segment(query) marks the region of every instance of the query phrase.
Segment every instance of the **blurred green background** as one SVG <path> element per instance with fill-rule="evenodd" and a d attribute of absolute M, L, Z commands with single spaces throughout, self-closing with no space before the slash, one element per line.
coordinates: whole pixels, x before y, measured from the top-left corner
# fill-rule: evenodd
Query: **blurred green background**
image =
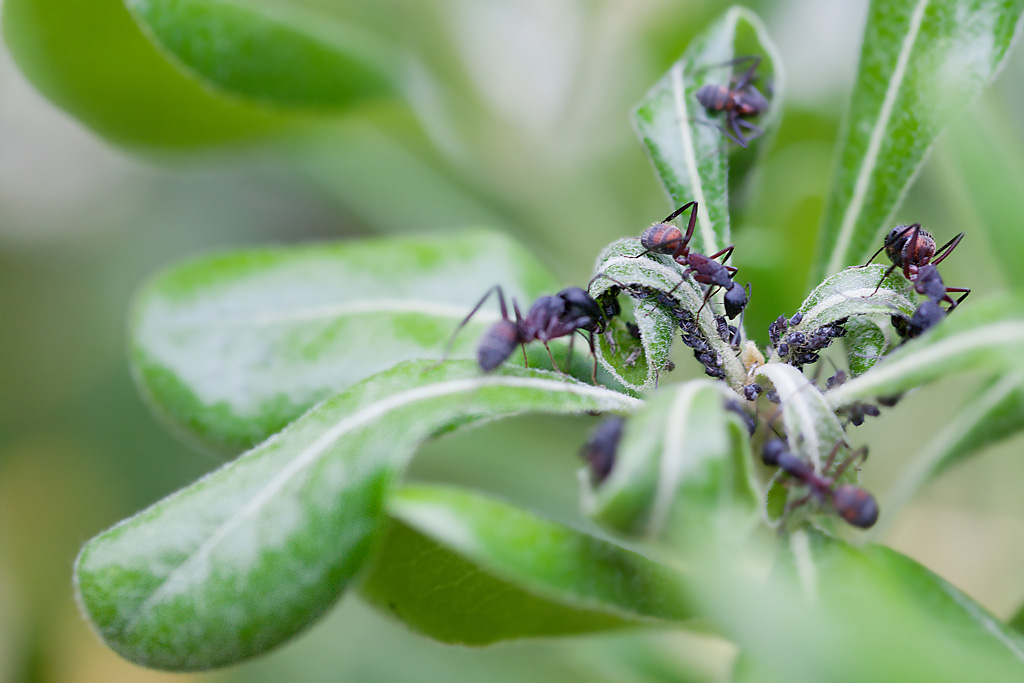
<path fill-rule="evenodd" d="M 420 56 L 461 84 L 459 115 L 385 99 L 266 142 L 201 151 L 131 153 L 109 144 L 39 96 L 0 49 L 0 664 L 0 680 L 69 682 L 170 680 L 122 661 L 100 644 L 77 613 L 70 586 L 70 565 L 82 541 L 220 464 L 176 440 L 151 415 L 133 388 L 125 354 L 125 319 L 132 293 L 154 271 L 185 256 L 237 246 L 443 230 L 482 225 L 508 231 L 530 246 L 569 283 L 585 283 L 597 252 L 612 238 L 635 234 L 670 209 L 628 122 L 627 111 L 724 5 L 713 2 L 653 0 L 432 0 L 395 5 L 387 18 Z M 855 70 L 866 2 L 793 0 L 747 3 L 763 16 L 787 67 L 786 108 L 781 129 L 747 186 L 733 193 L 734 261 L 755 287 L 747 331 L 764 344 L 769 320 L 794 311 L 804 295 L 840 122 Z M 221 672 L 172 678 L 211 681 L 722 680 L 730 669 L 731 647 L 713 639 L 677 633 L 634 633 L 469 650 L 435 645 L 349 597 L 307 635 L 268 656 Z M 971 286 L 975 297 L 1024 284 L 1024 114 L 1024 52 L 1017 50 L 996 82 L 939 143 L 898 214 L 900 222 L 921 221 L 941 242 L 963 229 L 968 236 L 942 269 L 948 284 Z M 1001 617 L 1010 616 L 1024 597 L 1024 507 L 1022 442 L 1017 438 L 939 479 L 889 526 L 883 541 L 924 563 Z M 427 447 L 412 468 L 416 478 L 457 482 L 504 495 L 571 521 L 576 513 L 576 452 L 593 420 L 521 418 L 448 437 Z M 873 444 L 863 481 L 882 496 L 897 471 L 961 405 L 974 380 L 960 376 L 917 393 L 853 434 Z M 695 363 L 682 363 L 672 379 L 698 376 Z"/>

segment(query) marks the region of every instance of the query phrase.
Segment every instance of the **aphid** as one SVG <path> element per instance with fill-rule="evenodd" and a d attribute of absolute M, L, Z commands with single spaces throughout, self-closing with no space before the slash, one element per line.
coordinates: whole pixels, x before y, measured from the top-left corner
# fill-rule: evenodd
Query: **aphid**
<path fill-rule="evenodd" d="M 838 466 L 832 476 L 819 475 L 811 464 L 792 453 L 784 440 L 773 438 L 766 442 L 762 451 L 762 460 L 766 465 L 780 468 L 785 473 L 809 488 L 807 495 L 787 504 L 787 512 L 805 503 L 813 497 L 830 506 L 848 523 L 858 528 L 867 529 L 876 523 L 879 512 L 877 503 L 872 495 L 862 488 L 848 484 L 841 485 L 833 489 L 835 483 L 855 459 L 867 457 L 866 447 L 853 452 L 845 461 Z M 838 450 L 844 443 L 840 441 L 832 451 L 823 469 L 827 471 L 831 468 Z"/>
<path fill-rule="evenodd" d="M 880 414 L 880 409 L 876 406 L 870 403 L 858 402 L 853 402 L 837 410 L 837 414 L 845 415 L 854 426 L 861 426 L 864 422 L 866 417 L 878 417 Z"/>
<path fill-rule="evenodd" d="M 742 394 L 747 401 L 754 401 L 762 393 L 763 389 L 761 385 L 757 383 L 753 383 L 742 386 Z"/>
<path fill-rule="evenodd" d="M 709 257 L 692 250 L 689 246 L 697 221 L 698 202 L 689 202 L 672 213 L 661 222 L 653 224 L 643 232 L 640 239 L 645 251 L 637 257 L 651 252 L 671 255 L 676 263 L 686 268 L 679 285 L 691 274 L 695 281 L 708 286 L 700 311 L 718 287 L 725 289 L 724 304 L 727 317 L 732 319 L 739 315 L 747 305 L 749 297 L 747 291 L 733 279 L 738 269 L 724 263 L 732 254 L 734 246 L 730 245 Z M 690 214 L 685 236 L 676 225 L 669 223 L 689 208 Z M 722 263 L 714 260 L 722 256 Z"/>
<path fill-rule="evenodd" d="M 758 115 L 768 110 L 769 102 L 753 85 L 754 75 L 762 59 L 758 54 L 736 58 L 716 66 L 740 65 L 749 61 L 750 65 L 731 87 L 718 84 L 707 84 L 698 89 L 695 96 L 699 103 L 710 113 L 725 112 L 726 125 L 718 127 L 724 135 L 741 147 L 746 148 L 750 141 L 763 134 L 763 129 L 744 119 Z M 741 127 L 749 131 L 749 135 L 742 131 Z"/>
<path fill-rule="evenodd" d="M 732 398 L 725 401 L 725 408 L 739 416 L 747 427 L 749 433 L 752 437 L 757 428 L 757 418 L 746 411 L 740 403 Z"/>
<path fill-rule="evenodd" d="M 567 288 L 552 296 L 543 296 L 532 305 L 524 318 L 521 314 L 516 301 L 512 299 L 512 307 L 515 314 L 514 322 L 509 316 L 506 303 L 501 287 L 496 285 L 487 291 L 453 333 L 442 358 L 446 358 L 457 335 L 476 313 L 493 292 L 497 292 L 502 318 L 485 332 L 478 345 L 477 354 L 478 364 L 484 372 L 491 372 L 508 359 L 518 344 L 523 347 L 524 362 L 526 358 L 525 344 L 541 340 L 556 371 L 562 372 L 556 362 L 548 344 L 550 340 L 583 331 L 589 332 L 588 342 L 594 355 L 594 335 L 604 332 L 608 323 L 601 305 L 582 289 L 574 287 Z M 592 377 L 596 384 L 597 361 L 595 355 Z"/>
<path fill-rule="evenodd" d="M 580 451 L 579 455 L 587 464 L 591 474 L 591 478 L 594 483 L 599 483 L 605 480 L 614 467 L 616 453 L 620 442 L 625 422 L 625 418 L 618 416 L 613 416 L 605 419 L 596 427 Z"/>

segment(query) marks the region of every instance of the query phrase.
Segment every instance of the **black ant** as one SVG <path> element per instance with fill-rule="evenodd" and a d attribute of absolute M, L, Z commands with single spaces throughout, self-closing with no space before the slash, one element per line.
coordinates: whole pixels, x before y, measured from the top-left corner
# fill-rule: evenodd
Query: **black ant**
<path fill-rule="evenodd" d="M 720 131 L 738 145 L 745 148 L 750 141 L 763 134 L 763 129 L 744 119 L 764 113 L 769 108 L 769 102 L 753 85 L 754 75 L 761 61 L 761 56 L 754 55 L 737 58 L 715 66 L 730 66 L 750 62 L 750 66 L 736 81 L 732 87 L 716 84 L 707 84 L 698 89 L 695 96 L 699 103 L 710 113 L 726 112 L 726 125 L 731 129 L 732 133 L 724 126 L 719 126 Z M 749 137 L 740 129 L 741 125 L 752 133 Z"/>
<path fill-rule="evenodd" d="M 867 266 L 884 250 L 892 263 L 880 280 L 875 290 L 876 293 L 884 281 L 896 268 L 901 268 L 905 277 L 913 283 L 917 292 L 936 302 L 945 301 L 949 303 L 948 312 L 965 299 L 970 292 L 968 288 L 946 288 L 935 267 L 951 254 L 965 235 L 963 231 L 937 249 L 934 239 L 930 233 L 921 228 L 919 223 L 906 225 L 899 225 L 893 228 L 886 237 L 882 247 L 876 251 L 863 267 Z M 955 301 L 949 296 L 950 292 L 963 294 Z"/>
<path fill-rule="evenodd" d="M 787 512 L 805 503 L 813 497 L 824 503 L 829 503 L 848 524 L 865 530 L 876 523 L 880 511 L 875 498 L 865 489 L 845 483 L 833 489 L 835 483 L 854 460 L 868 456 L 866 447 L 854 451 L 836 470 L 832 476 L 819 475 L 811 465 L 790 451 L 786 441 L 774 437 L 765 443 L 762 452 L 762 461 L 767 465 L 779 468 L 788 475 L 808 487 L 809 491 L 805 496 L 786 505 Z M 840 441 L 831 452 L 822 471 L 827 471 L 833 465 L 837 452 L 844 442 Z"/>
<path fill-rule="evenodd" d="M 698 316 L 717 287 L 725 288 L 726 292 L 724 299 L 726 313 L 729 319 L 733 319 L 743 311 L 749 299 L 747 290 L 732 279 L 739 269 L 724 264 L 735 248 L 731 245 L 708 257 L 690 249 L 689 244 L 696 225 L 698 213 L 698 202 L 692 201 L 673 212 L 662 221 L 652 225 L 643 232 L 640 239 L 645 250 L 634 259 L 651 252 L 671 255 L 676 263 L 686 267 L 681 280 L 668 294 L 672 293 L 692 273 L 694 280 L 709 286 L 702 304 L 697 312 Z M 689 208 L 690 214 L 685 236 L 679 228 L 670 222 Z M 713 259 L 723 256 L 722 264 Z"/>
<path fill-rule="evenodd" d="M 477 351 L 478 364 L 484 372 L 490 372 L 507 360 L 517 345 L 522 345 L 525 363 L 526 359 L 525 344 L 536 340 L 542 342 L 556 371 L 562 372 L 556 362 L 548 344 L 549 340 L 569 335 L 581 330 L 589 332 L 588 341 L 592 355 L 594 354 L 594 335 L 603 333 L 607 325 L 606 313 L 613 312 L 615 308 L 603 307 L 584 290 L 574 287 L 564 289 L 553 296 L 542 296 L 531 306 L 526 316 L 522 316 L 516 301 L 512 298 L 512 307 L 516 317 L 514 321 L 509 317 L 505 299 L 501 287 L 497 285 L 487 291 L 453 333 L 446 347 L 442 360 L 447 357 L 457 335 L 477 312 L 493 292 L 497 292 L 502 319 L 489 328 L 481 338 Z M 597 360 L 595 354 L 592 378 L 596 385 Z"/>
<path fill-rule="evenodd" d="M 918 268 L 914 282 L 915 290 L 926 297 L 909 319 L 901 314 L 891 316 L 893 326 L 903 339 L 911 339 L 919 336 L 939 322 L 968 296 L 970 289 L 946 287 L 934 264 L 928 264 Z M 955 300 L 949 296 L 950 292 L 963 294 Z M 945 309 L 940 305 L 944 302 L 950 304 Z"/>
<path fill-rule="evenodd" d="M 588 465 L 592 480 L 595 484 L 604 481 L 612 471 L 619 442 L 621 438 L 625 422 L 624 418 L 620 416 L 612 416 L 602 421 L 594 430 L 580 451 L 579 455 Z"/>

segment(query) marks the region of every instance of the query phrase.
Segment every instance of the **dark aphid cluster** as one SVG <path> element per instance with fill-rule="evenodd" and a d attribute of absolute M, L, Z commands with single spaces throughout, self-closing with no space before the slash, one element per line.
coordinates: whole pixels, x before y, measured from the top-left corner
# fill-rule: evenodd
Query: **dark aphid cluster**
<path fill-rule="evenodd" d="M 798 312 L 788 320 L 782 315 L 769 326 L 769 337 L 777 353 L 782 361 L 798 367 L 817 362 L 819 358 L 819 352 L 828 347 L 834 339 L 846 335 L 845 324 L 849 318 L 843 318 L 808 332 L 788 330 L 802 322 L 803 315 Z"/>
<path fill-rule="evenodd" d="M 613 416 L 605 419 L 596 427 L 580 451 L 579 455 L 585 462 L 590 470 L 591 480 L 596 484 L 605 480 L 611 472 L 614 466 L 619 442 L 620 442 L 625 422 L 624 418 L 620 416 Z"/>
<path fill-rule="evenodd" d="M 730 325 L 724 316 L 716 315 L 715 318 L 716 324 L 716 328 L 720 338 L 731 346 L 735 350 L 739 350 L 741 340 L 738 326 Z"/>
<path fill-rule="evenodd" d="M 686 309 L 678 308 L 675 313 L 681 332 L 681 337 L 684 344 L 693 350 L 694 357 L 704 366 L 705 374 L 715 378 L 725 378 L 725 372 L 722 366 L 723 360 L 717 351 L 713 349 L 704 336 L 694 316 Z"/>
<path fill-rule="evenodd" d="M 933 236 L 916 223 L 894 227 L 887 236 L 882 247 L 876 251 L 865 265 L 869 264 L 884 250 L 892 264 L 884 274 L 875 290 L 895 269 L 900 268 L 906 278 L 914 284 L 915 291 L 927 298 L 909 319 L 901 314 L 892 316 L 892 324 L 899 334 L 906 339 L 917 337 L 938 323 L 970 293 L 970 288 L 946 287 L 936 266 L 953 252 L 964 236 L 962 232 L 937 249 Z M 960 293 L 959 297 L 954 300 L 949 293 Z M 941 307 L 943 303 L 949 304 L 946 308 Z"/>
<path fill-rule="evenodd" d="M 814 498 L 835 510 L 847 523 L 862 529 L 871 528 L 878 519 L 879 509 L 875 498 L 865 489 L 849 484 L 835 486 L 836 482 L 854 461 L 867 455 L 866 447 L 853 452 L 836 469 L 831 477 L 816 472 L 812 465 L 792 452 L 784 439 L 772 438 L 765 443 L 762 452 L 762 460 L 766 465 L 779 468 L 794 480 L 807 487 L 808 491 L 803 497 L 787 503 L 786 514 Z M 826 473 L 834 464 L 836 455 L 844 443 L 840 442 L 833 449 L 823 469 Z"/>
<path fill-rule="evenodd" d="M 725 113 L 725 125 L 718 126 L 722 133 L 738 145 L 745 148 L 750 141 L 763 134 L 763 129 L 745 119 L 764 113 L 769 107 L 768 101 L 754 86 L 755 74 L 761 60 L 759 55 L 750 55 L 736 58 L 715 66 L 731 66 L 749 63 L 749 67 L 741 75 L 730 79 L 730 85 L 708 84 L 701 87 L 696 93 L 696 100 L 710 113 Z"/>
<path fill-rule="evenodd" d="M 606 313 L 613 310 L 617 315 L 617 304 L 609 310 L 609 303 L 600 304 L 585 291 L 577 287 L 566 288 L 554 295 L 541 297 L 531 306 L 524 318 L 516 301 L 511 301 L 516 320 L 511 320 L 501 287 L 496 285 L 487 291 L 453 333 L 442 358 L 446 358 L 457 335 L 482 306 L 492 293 L 497 293 L 502 319 L 487 330 L 481 339 L 477 351 L 477 358 L 480 368 L 487 373 L 494 370 L 509 358 L 517 345 L 523 348 L 524 362 L 526 358 L 525 345 L 533 341 L 541 341 L 547 351 L 555 370 L 561 372 L 548 345 L 549 340 L 574 334 L 579 331 L 589 332 L 587 339 L 592 356 L 594 352 L 594 335 L 604 333 L 609 321 Z M 595 354 L 592 378 L 596 384 L 597 359 Z"/>
<path fill-rule="evenodd" d="M 660 222 L 653 224 L 643 232 L 640 239 L 645 251 L 636 258 L 652 253 L 669 254 L 677 264 L 685 267 L 679 286 L 691 274 L 695 281 L 708 287 L 699 313 L 719 287 L 725 290 L 724 302 L 726 314 L 730 320 L 739 315 L 747 305 L 749 297 L 747 290 L 733 280 L 738 269 L 724 264 L 735 249 L 733 244 L 708 257 L 693 250 L 689 246 L 697 222 L 698 202 L 689 202 L 675 211 Z M 686 233 L 670 222 L 688 209 L 690 213 Z M 721 264 L 714 259 L 722 257 Z"/>

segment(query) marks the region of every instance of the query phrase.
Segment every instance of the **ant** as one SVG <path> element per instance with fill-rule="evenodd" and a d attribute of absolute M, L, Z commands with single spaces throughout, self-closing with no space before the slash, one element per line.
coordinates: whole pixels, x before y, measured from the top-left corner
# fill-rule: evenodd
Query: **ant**
<path fill-rule="evenodd" d="M 714 66 L 726 66 L 737 65 L 749 62 L 750 66 L 736 81 L 734 86 L 707 84 L 698 89 L 695 96 L 699 103 L 709 112 L 714 113 L 725 112 L 727 125 L 731 132 L 724 126 L 718 126 L 722 133 L 739 146 L 745 148 L 749 142 L 763 134 L 763 129 L 744 119 L 764 113 L 769 108 L 769 101 L 753 86 L 754 74 L 761 61 L 761 56 L 753 55 L 733 59 Z M 750 131 L 749 137 L 741 130 L 741 126 Z"/>
<path fill-rule="evenodd" d="M 765 465 L 777 467 L 794 479 L 808 487 L 809 491 L 805 496 L 786 505 L 787 512 L 805 503 L 813 497 L 824 503 L 829 503 L 848 524 L 865 530 L 876 523 L 880 511 L 875 498 L 865 489 L 849 484 L 843 484 L 833 489 L 834 484 L 857 458 L 867 459 L 867 448 L 863 447 L 852 453 L 836 470 L 832 476 L 819 475 L 811 465 L 790 451 L 786 442 L 778 437 L 765 442 L 762 452 L 762 460 Z M 827 471 L 833 464 L 838 450 L 845 443 L 840 440 L 832 450 L 823 469 Z"/>
<path fill-rule="evenodd" d="M 966 234 L 962 232 L 937 249 L 931 234 L 923 229 L 919 223 L 900 225 L 893 228 L 886 237 L 883 244 L 862 267 L 866 267 L 884 250 L 892 263 L 880 280 L 873 294 L 878 291 L 882 283 L 895 269 L 901 268 L 905 277 L 914 284 L 916 291 L 934 301 L 945 301 L 950 304 L 946 312 L 950 311 L 970 293 L 970 289 L 945 287 L 943 282 L 935 267 L 951 254 Z M 949 296 L 950 292 L 963 294 L 955 301 Z"/>
<path fill-rule="evenodd" d="M 732 320 L 743 311 L 749 300 L 748 291 L 732 279 L 739 269 L 724 263 L 732 254 L 735 245 L 731 245 L 708 257 L 691 250 L 689 246 L 697 221 L 698 203 L 692 200 L 672 213 L 663 220 L 648 227 L 641 235 L 641 245 L 646 249 L 634 259 L 652 252 L 670 255 L 677 264 L 686 267 L 681 280 L 668 294 L 672 293 L 692 273 L 693 279 L 708 286 L 702 305 L 697 312 L 698 316 L 718 286 L 727 290 L 724 298 L 726 314 Z M 669 223 L 688 209 L 690 213 L 685 236 L 678 227 Z M 723 255 L 722 263 L 713 260 Z"/>
<path fill-rule="evenodd" d="M 608 476 L 613 468 L 618 445 L 622 435 L 625 419 L 620 416 L 612 416 L 602 421 L 594 430 L 580 451 L 579 456 L 588 464 L 592 481 L 596 484 L 604 481 Z"/>
<path fill-rule="evenodd" d="M 496 285 L 487 291 L 453 333 L 446 347 L 442 360 L 447 357 L 457 335 L 477 312 L 492 293 L 497 292 L 502 319 L 489 328 L 481 338 L 477 351 L 478 364 L 485 373 L 495 369 L 508 359 L 517 345 L 522 345 L 525 363 L 526 359 L 525 344 L 537 340 L 542 342 L 556 371 L 562 372 L 556 362 L 548 344 L 551 339 L 571 335 L 580 330 L 589 332 L 588 341 L 594 360 L 592 379 L 596 385 L 597 362 L 594 345 L 594 335 L 603 333 L 607 325 L 606 314 L 615 311 L 607 306 L 603 307 L 585 291 L 576 287 L 566 288 L 552 296 L 542 296 L 530 308 L 526 316 L 522 316 L 516 300 L 512 298 L 512 307 L 516 317 L 514 321 L 509 317 L 504 295 L 500 286 Z"/>

